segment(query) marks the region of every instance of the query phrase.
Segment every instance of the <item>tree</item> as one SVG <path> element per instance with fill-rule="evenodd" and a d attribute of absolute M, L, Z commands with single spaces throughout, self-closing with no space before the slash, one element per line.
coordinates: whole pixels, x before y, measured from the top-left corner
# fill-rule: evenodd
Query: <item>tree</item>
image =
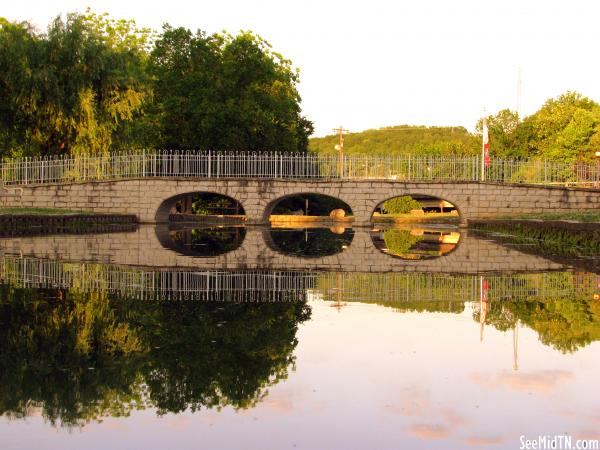
<path fill-rule="evenodd" d="M 578 160 L 591 161 L 594 156 L 592 144 L 600 140 L 600 105 L 576 92 L 568 92 L 555 99 L 550 99 L 534 114 L 525 119 L 523 126 L 526 132 L 520 133 L 519 151 L 529 156 L 539 156 L 566 162 L 573 162 Z"/>
<path fill-rule="evenodd" d="M 396 154 L 431 155 L 453 155 L 476 154 L 480 151 L 480 140 L 475 136 L 462 127 L 433 127 L 402 125 L 378 129 L 368 130 L 357 133 L 351 133 L 346 136 L 344 144 L 344 154 L 363 154 L 386 155 Z M 310 151 L 318 153 L 335 153 L 334 147 L 340 139 L 336 134 L 324 137 L 310 139 Z"/>
<path fill-rule="evenodd" d="M 298 72 L 293 69 L 290 61 L 271 51 L 269 43 L 249 32 L 243 32 L 235 37 L 225 34 L 215 34 L 208 36 L 200 30 L 195 35 L 189 30 L 166 25 L 151 54 L 151 70 L 155 80 L 155 104 L 149 119 L 158 125 L 156 139 L 160 146 L 169 148 L 250 151 L 306 151 L 308 137 L 312 132 L 312 123 L 300 115 L 300 97 L 297 91 Z"/>
<path fill-rule="evenodd" d="M 144 66 L 149 40 L 149 30 L 137 30 L 133 21 L 113 21 L 89 12 L 85 14 L 68 14 L 64 21 L 59 17 L 53 21 L 46 34 L 37 33 L 28 23 L 10 23 L 4 19 L 0 23 L 0 136 L 4 148 L 10 148 L 9 155 L 90 154 L 103 154 L 108 152 L 116 136 L 124 130 L 124 124 L 132 121 L 141 110 L 150 93 Z"/>
<path fill-rule="evenodd" d="M 491 115 L 487 117 L 489 133 L 490 133 L 490 153 L 494 156 L 498 157 L 511 158 L 521 156 L 515 144 L 516 135 L 520 124 L 518 113 L 504 108 L 495 115 Z M 481 134 L 483 121 L 481 119 L 477 122 L 476 129 Z"/>
<path fill-rule="evenodd" d="M 409 196 L 402 196 L 398 197 L 395 197 L 384 202 L 383 208 L 386 214 L 403 214 L 408 213 L 412 210 L 421 210 L 422 206 L 420 203 Z"/>

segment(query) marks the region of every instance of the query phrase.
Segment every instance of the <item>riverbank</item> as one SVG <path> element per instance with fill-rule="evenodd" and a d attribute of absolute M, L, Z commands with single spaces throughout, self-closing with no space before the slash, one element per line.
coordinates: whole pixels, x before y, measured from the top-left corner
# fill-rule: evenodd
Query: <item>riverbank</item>
<path fill-rule="evenodd" d="M 136 230 L 137 225 L 137 219 L 136 215 L 116 214 L 101 214 L 68 210 L 44 208 L 0 208 L 0 237 L 21 236 L 32 236 L 46 234 L 72 234 L 95 233 L 104 233 Z"/>
<path fill-rule="evenodd" d="M 516 219 L 469 220 L 469 228 L 481 232 L 491 233 L 497 238 L 519 244 L 536 246 L 544 253 L 569 257 L 590 257 L 597 258 L 600 253 L 600 222 L 588 222 L 569 220 Z"/>
<path fill-rule="evenodd" d="M 432 212 L 417 214 L 413 213 L 397 214 L 384 214 L 374 213 L 372 219 L 373 223 L 449 223 L 453 223 L 459 221 L 459 215 L 457 211 L 442 213 Z"/>

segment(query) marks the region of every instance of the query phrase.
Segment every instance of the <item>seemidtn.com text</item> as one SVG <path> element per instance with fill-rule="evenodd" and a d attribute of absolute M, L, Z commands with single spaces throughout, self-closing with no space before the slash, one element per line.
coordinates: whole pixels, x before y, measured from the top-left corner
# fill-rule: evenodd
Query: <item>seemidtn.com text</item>
<path fill-rule="evenodd" d="M 529 439 L 522 435 L 520 437 L 520 450 L 593 450 L 600 450 L 600 439 L 575 439 L 571 436 L 567 435 L 557 435 L 553 436 L 549 435 L 541 435 L 533 439 Z"/>

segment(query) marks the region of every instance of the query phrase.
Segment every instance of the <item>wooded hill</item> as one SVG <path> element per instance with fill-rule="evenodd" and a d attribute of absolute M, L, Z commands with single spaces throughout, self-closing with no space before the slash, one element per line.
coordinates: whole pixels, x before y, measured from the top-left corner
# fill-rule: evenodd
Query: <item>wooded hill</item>
<path fill-rule="evenodd" d="M 496 114 L 487 117 L 490 136 L 490 156 L 508 158 L 541 158 L 572 163 L 580 161 L 589 163 L 595 161 L 595 152 L 600 150 L 600 104 L 576 92 L 567 92 L 558 97 L 549 99 L 533 114 L 521 119 L 517 113 L 508 109 L 501 110 Z M 476 125 L 476 133 L 471 134 L 464 127 L 431 127 L 402 125 L 347 134 L 345 141 L 344 154 L 424 154 L 428 155 L 477 154 L 481 151 L 481 139 L 482 119 Z M 312 138 L 309 143 L 309 150 L 321 153 L 335 153 L 334 147 L 339 141 L 339 136 L 332 135 L 321 138 Z"/>
<path fill-rule="evenodd" d="M 401 153 L 406 154 L 476 154 L 480 149 L 480 137 L 470 133 L 463 127 L 435 127 L 400 125 L 396 126 L 377 129 L 372 129 L 356 133 L 350 133 L 345 136 L 344 147 L 344 154 L 373 154 L 384 155 Z M 321 153 L 335 153 L 335 145 L 339 143 L 339 136 L 332 135 L 327 137 L 313 138 L 309 140 L 309 151 Z"/>

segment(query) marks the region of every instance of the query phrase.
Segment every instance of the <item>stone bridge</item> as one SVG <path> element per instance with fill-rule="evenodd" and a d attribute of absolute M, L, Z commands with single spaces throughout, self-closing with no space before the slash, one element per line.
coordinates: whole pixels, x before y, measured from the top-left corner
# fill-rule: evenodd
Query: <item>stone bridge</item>
<path fill-rule="evenodd" d="M 470 219 L 485 218 L 517 213 L 584 210 L 600 211 L 600 190 L 481 182 L 402 182 L 390 180 L 344 180 L 336 179 L 324 180 L 210 179 L 175 178 L 141 178 L 135 179 L 79 182 L 22 186 L 22 196 L 1 196 L 2 206 L 43 207 L 73 209 L 101 213 L 135 214 L 142 223 L 166 222 L 173 205 L 193 193 L 207 192 L 225 195 L 239 201 L 246 212 L 247 224 L 262 224 L 267 223 L 272 210 L 281 199 L 298 194 L 308 193 L 328 195 L 344 201 L 353 210 L 354 226 L 367 226 L 371 221 L 372 213 L 380 203 L 395 196 L 410 195 L 425 195 L 447 200 L 456 206 L 464 224 Z"/>
<path fill-rule="evenodd" d="M 100 262 L 108 264 L 186 270 L 309 270 L 345 272 L 416 272 L 470 274 L 497 272 L 517 272 L 562 270 L 572 268 L 536 255 L 526 254 L 515 249 L 463 232 L 457 247 L 447 255 L 431 259 L 417 260 L 406 260 L 383 253 L 375 247 L 369 231 L 357 229 L 351 244 L 339 254 L 316 258 L 307 258 L 283 254 L 272 247 L 269 228 L 260 227 L 248 227 L 243 241 L 237 249 L 215 257 L 201 257 L 184 254 L 168 246 L 169 227 L 140 226 L 136 232 L 122 233 L 79 235 L 62 235 L 0 239 L 0 252 L 9 255 L 17 255 L 69 262 Z"/>

